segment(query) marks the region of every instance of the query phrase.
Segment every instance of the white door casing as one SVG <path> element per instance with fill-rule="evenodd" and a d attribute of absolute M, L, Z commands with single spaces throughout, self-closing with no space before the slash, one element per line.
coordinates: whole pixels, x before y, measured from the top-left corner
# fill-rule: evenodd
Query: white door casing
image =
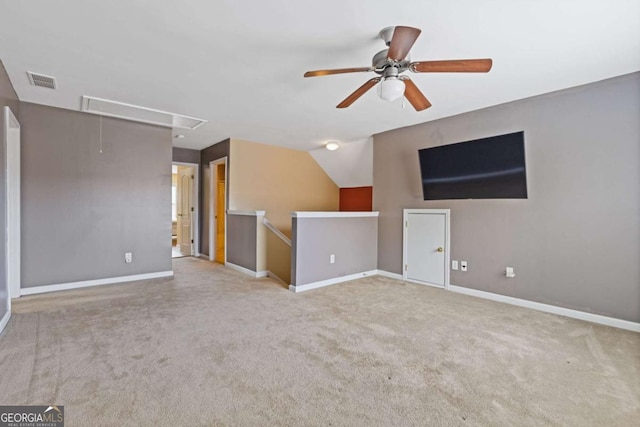
<path fill-rule="evenodd" d="M 194 172 L 193 168 L 181 166 L 178 169 L 179 173 L 178 178 L 177 192 L 178 200 L 177 214 L 178 214 L 177 224 L 180 231 L 178 235 L 179 239 L 178 243 L 181 251 L 184 255 L 193 255 L 193 241 L 192 228 L 193 204 L 193 188 Z"/>
<path fill-rule="evenodd" d="M 403 280 L 444 288 L 449 288 L 449 261 L 450 255 L 449 240 L 449 225 L 450 211 L 446 209 L 404 209 L 403 228 Z"/>
<path fill-rule="evenodd" d="M 20 148 L 20 126 L 18 121 L 12 112 L 9 107 L 4 107 L 4 113 L 6 152 L 6 195 L 7 209 L 6 213 L 7 227 L 7 240 L 6 244 L 7 264 L 7 280 L 9 292 L 9 299 L 20 297 L 20 267 L 21 263 L 20 256 Z"/>
<path fill-rule="evenodd" d="M 0 243 L 4 245 L 5 251 L 5 257 L 4 274 L 5 286 L 2 290 L 2 299 L 6 300 L 4 314 L 0 316 L 0 333 L 7 326 L 11 316 L 11 299 L 20 297 L 20 269 L 21 265 L 20 256 L 20 124 L 8 106 L 5 106 L 2 111 L 3 119 L 2 139 L 0 149 L 4 151 L 5 165 L 5 171 L 3 181 L 5 192 L 5 221 L 0 226 L 4 227 L 6 233 L 4 242 Z"/>

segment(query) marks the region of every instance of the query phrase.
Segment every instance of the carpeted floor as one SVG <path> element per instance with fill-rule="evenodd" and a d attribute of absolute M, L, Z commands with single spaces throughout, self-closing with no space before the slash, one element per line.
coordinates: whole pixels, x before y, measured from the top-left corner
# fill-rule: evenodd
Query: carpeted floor
<path fill-rule="evenodd" d="M 0 404 L 65 404 L 66 426 L 193 426 L 197 425 L 386 426 L 422 425 L 585 426 L 640 426 L 640 334 L 629 332 L 376 276 L 295 295 L 269 279 L 252 279 L 217 265 L 193 258 L 174 259 L 175 278 L 82 289 L 21 298 L 14 304 L 12 321 L 0 338 Z"/>

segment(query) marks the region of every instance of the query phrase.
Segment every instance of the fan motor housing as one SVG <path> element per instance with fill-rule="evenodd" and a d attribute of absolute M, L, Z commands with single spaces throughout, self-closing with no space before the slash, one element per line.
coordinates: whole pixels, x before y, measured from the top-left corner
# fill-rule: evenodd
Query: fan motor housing
<path fill-rule="evenodd" d="M 409 69 L 410 59 L 410 55 L 407 55 L 407 57 L 401 61 L 395 61 L 388 59 L 388 49 L 384 49 L 373 56 L 372 62 L 372 66 L 377 74 L 382 75 L 384 74 L 386 68 L 392 66 L 398 68 L 398 73 L 401 73 Z"/>

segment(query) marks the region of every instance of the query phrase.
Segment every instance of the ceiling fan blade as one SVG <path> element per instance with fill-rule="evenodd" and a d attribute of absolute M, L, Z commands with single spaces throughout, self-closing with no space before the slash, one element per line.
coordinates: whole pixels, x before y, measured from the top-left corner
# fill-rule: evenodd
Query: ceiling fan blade
<path fill-rule="evenodd" d="M 397 26 L 396 25 L 388 51 L 387 58 L 396 61 L 402 61 L 408 54 L 421 32 L 421 30 L 413 27 Z"/>
<path fill-rule="evenodd" d="M 488 72 L 492 67 L 492 59 L 467 59 L 465 60 L 454 60 L 432 61 L 420 61 L 411 63 L 409 67 L 411 71 L 416 72 Z"/>
<path fill-rule="evenodd" d="M 351 68 L 337 69 L 321 70 L 309 71 L 304 74 L 304 77 L 312 77 L 329 75 L 349 73 L 362 72 L 368 72 L 374 70 L 370 67 L 361 67 L 357 68 Z"/>
<path fill-rule="evenodd" d="M 364 84 L 346 98 L 339 104 L 338 104 L 336 108 L 344 108 L 348 107 L 359 98 L 378 83 L 381 79 L 380 77 L 376 77 L 371 79 Z"/>
<path fill-rule="evenodd" d="M 421 111 L 431 107 L 431 104 L 419 89 L 410 79 L 406 77 L 402 79 L 405 83 L 405 94 L 404 94 L 407 99 L 415 109 L 417 111 Z"/>

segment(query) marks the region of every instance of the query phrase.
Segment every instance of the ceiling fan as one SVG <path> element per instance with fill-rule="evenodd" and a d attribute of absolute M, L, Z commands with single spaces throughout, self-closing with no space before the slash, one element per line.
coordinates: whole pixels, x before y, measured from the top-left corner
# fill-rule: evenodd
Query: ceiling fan
<path fill-rule="evenodd" d="M 346 108 L 380 82 L 379 95 L 383 100 L 392 101 L 398 99 L 404 95 L 417 112 L 429 108 L 431 104 L 409 77 L 401 74 L 408 70 L 416 73 L 441 72 L 488 72 L 492 66 L 492 59 L 475 59 L 411 62 L 409 52 L 420 34 L 421 29 L 403 26 L 392 26 L 382 30 L 379 34 L 389 48 L 378 52 L 373 58 L 371 67 L 348 68 L 310 71 L 305 73 L 303 77 L 313 77 L 337 74 L 374 71 L 380 77 L 374 77 L 357 89 L 340 103 L 336 108 Z"/>

